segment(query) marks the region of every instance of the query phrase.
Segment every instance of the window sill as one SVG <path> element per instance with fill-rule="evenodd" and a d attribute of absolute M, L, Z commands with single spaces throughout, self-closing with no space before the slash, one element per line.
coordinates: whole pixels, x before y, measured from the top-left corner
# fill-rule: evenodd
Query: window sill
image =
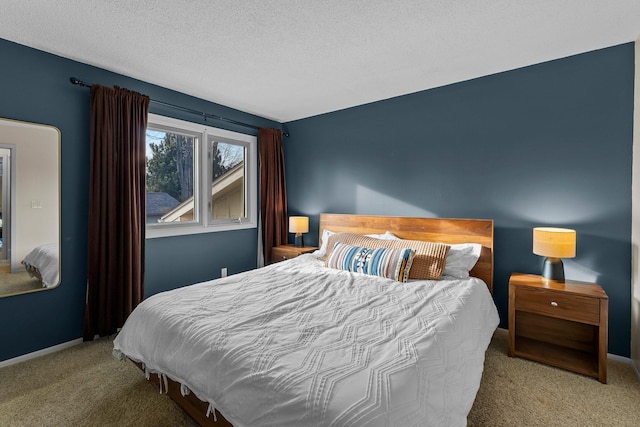
<path fill-rule="evenodd" d="M 179 226 L 158 228 L 154 227 L 155 228 L 146 227 L 146 239 L 169 237 L 187 235 L 228 231 L 257 228 L 257 223 L 250 221 L 239 223 L 231 223 L 205 226 L 194 224 Z"/>

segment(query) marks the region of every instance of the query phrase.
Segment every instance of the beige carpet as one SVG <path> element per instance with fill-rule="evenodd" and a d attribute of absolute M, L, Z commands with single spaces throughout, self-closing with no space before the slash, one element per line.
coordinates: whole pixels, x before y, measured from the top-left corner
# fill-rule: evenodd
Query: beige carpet
<path fill-rule="evenodd" d="M 96 341 L 75 346 L 56 353 L 0 369 L 0 426 L 61 426 L 197 426 L 190 418 L 165 395 L 160 395 L 157 387 L 145 379 L 141 371 L 130 362 L 120 362 L 111 355 L 113 339 L 101 339 Z"/>
<path fill-rule="evenodd" d="M 120 362 L 111 356 L 111 339 L 103 339 L 90 343 L 85 343 L 56 353 L 0 369 L 0 426 L 196 426 L 166 395 L 160 395 L 157 387 L 145 380 L 141 372 L 129 362 Z M 609 382 L 606 386 L 593 379 L 521 359 L 507 358 L 507 332 L 498 329 L 488 350 L 483 379 L 477 398 L 468 420 L 471 426 L 640 426 L 640 383 L 628 364 L 609 361 Z"/>
<path fill-rule="evenodd" d="M 523 359 L 507 357 L 508 334 L 506 330 L 498 329 L 494 335 L 491 345 L 487 351 L 482 382 L 476 400 L 468 418 L 468 426 L 582 426 L 640 426 L 640 380 L 636 377 L 632 367 L 626 363 L 608 360 L 608 384 L 601 384 L 595 379 Z"/>
<path fill-rule="evenodd" d="M 36 278 L 31 278 L 25 270 L 18 273 L 11 273 L 9 264 L 4 263 L 0 265 L 0 295 L 5 296 L 34 290 L 43 289 L 42 285 Z"/>

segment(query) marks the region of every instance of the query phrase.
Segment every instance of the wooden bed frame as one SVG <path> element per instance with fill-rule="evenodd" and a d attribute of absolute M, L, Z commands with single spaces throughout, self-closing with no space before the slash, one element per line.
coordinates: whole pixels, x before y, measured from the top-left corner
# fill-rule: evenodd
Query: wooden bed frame
<path fill-rule="evenodd" d="M 489 289 L 493 294 L 493 278 L 494 264 L 493 259 L 494 225 L 493 220 L 471 219 L 452 219 L 409 217 L 357 215 L 343 214 L 325 214 L 320 214 L 319 238 L 321 243 L 322 234 L 325 229 L 335 232 L 348 232 L 362 234 L 382 234 L 388 231 L 403 239 L 432 241 L 450 244 L 469 243 L 478 243 L 483 246 L 480 258 L 470 274 L 483 280 L 487 285 Z M 216 422 L 212 416 L 206 417 L 208 404 L 200 400 L 192 393 L 186 396 L 182 396 L 179 383 L 168 378 L 168 388 L 166 392 L 169 396 L 174 401 L 201 426 L 234 427 L 216 410 Z M 151 380 L 161 387 L 157 375 L 151 375 Z"/>
<path fill-rule="evenodd" d="M 30 276 L 30 277 L 34 278 L 40 282 L 40 284 L 44 286 L 42 277 L 38 268 L 28 264 L 24 264 L 25 268 L 25 269 Z"/>

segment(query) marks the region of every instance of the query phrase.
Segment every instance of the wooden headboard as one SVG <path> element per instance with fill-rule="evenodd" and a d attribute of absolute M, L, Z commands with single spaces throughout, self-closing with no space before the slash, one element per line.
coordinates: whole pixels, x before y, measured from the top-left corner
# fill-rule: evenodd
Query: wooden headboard
<path fill-rule="evenodd" d="M 333 232 L 347 232 L 361 234 L 382 234 L 388 231 L 403 239 L 440 242 L 449 244 L 470 243 L 480 243 L 483 247 L 480 257 L 470 274 L 483 280 L 487 285 L 492 294 L 493 290 L 493 278 L 494 264 L 493 260 L 494 226 L 493 220 L 475 219 L 455 219 L 411 217 L 381 216 L 321 213 L 320 218 L 319 243 L 322 244 L 323 229 L 327 229 Z"/>

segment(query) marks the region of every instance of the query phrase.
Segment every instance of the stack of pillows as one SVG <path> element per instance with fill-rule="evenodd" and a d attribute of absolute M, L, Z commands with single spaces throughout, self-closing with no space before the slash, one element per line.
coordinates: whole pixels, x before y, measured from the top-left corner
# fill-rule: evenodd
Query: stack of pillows
<path fill-rule="evenodd" d="M 326 261 L 326 267 L 383 277 L 406 283 L 409 279 L 426 280 L 436 280 L 442 277 L 453 278 L 467 278 L 479 258 L 482 248 L 481 244 L 469 243 L 449 245 L 441 243 L 412 240 L 402 240 L 389 231 L 383 234 L 362 235 L 349 233 L 335 233 L 324 229 L 322 237 L 322 245 L 315 254 Z"/>

